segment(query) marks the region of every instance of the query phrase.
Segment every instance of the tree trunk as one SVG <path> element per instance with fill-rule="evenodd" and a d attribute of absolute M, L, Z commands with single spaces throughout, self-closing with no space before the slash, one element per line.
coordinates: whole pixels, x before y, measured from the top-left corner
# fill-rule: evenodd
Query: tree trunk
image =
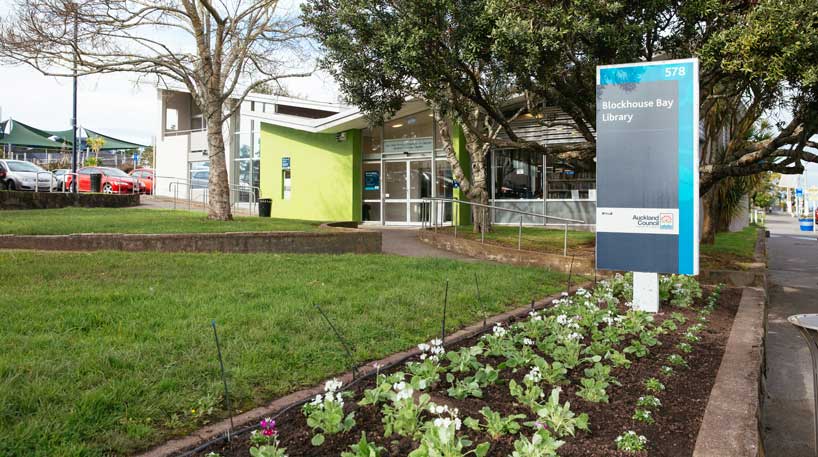
<path fill-rule="evenodd" d="M 213 115 L 208 118 L 208 143 L 209 165 L 208 196 L 208 219 L 227 221 L 232 220 L 229 186 L 223 132 L 223 125 L 221 121 L 221 116 Z M 221 113 L 221 107 L 212 107 L 208 111 L 212 113 Z"/>
<path fill-rule="evenodd" d="M 706 194 L 702 200 L 702 205 L 703 209 L 702 214 L 702 223 L 700 244 L 714 244 L 718 220 L 718 206 L 717 202 L 713 201 L 715 197 L 715 192 L 711 191 Z"/>

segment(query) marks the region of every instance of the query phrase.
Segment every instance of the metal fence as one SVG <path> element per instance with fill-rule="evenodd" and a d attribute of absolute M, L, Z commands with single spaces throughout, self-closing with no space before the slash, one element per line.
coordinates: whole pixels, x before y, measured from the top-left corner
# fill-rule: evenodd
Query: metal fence
<path fill-rule="evenodd" d="M 422 228 L 432 228 L 436 230 L 445 224 L 441 215 L 445 214 L 445 207 L 446 203 L 452 203 L 452 220 L 457 222 L 461 203 L 479 209 L 479 213 L 481 232 L 481 243 L 485 243 L 485 229 L 488 222 L 494 220 L 493 211 L 501 211 L 519 215 L 518 241 L 517 246 L 518 250 L 522 249 L 523 216 L 534 217 L 543 219 L 542 227 L 553 226 L 562 226 L 564 233 L 564 245 L 563 254 L 567 257 L 568 239 L 568 224 L 584 224 L 585 221 L 518 210 L 456 199 L 435 197 L 422 198 L 421 215 Z M 454 237 L 457 237 L 458 224 L 453 222 Z M 562 221 L 559 223 L 549 223 L 549 220 Z"/>

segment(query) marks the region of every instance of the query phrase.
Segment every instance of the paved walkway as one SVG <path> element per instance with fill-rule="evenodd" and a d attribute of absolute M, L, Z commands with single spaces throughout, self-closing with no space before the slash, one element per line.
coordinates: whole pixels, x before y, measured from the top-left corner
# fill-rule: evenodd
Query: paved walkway
<path fill-rule="evenodd" d="M 382 248 L 383 252 L 397 255 L 413 257 L 425 257 L 446 258 L 472 262 L 477 261 L 477 259 L 440 249 L 423 242 L 417 238 L 417 233 L 419 229 L 413 228 L 401 228 L 377 227 L 367 226 L 366 228 L 381 231 L 383 235 L 382 242 Z"/>
<path fill-rule="evenodd" d="M 782 213 L 768 216 L 767 226 L 771 233 L 768 243 L 769 271 L 769 300 L 766 342 L 766 394 L 762 421 L 764 429 L 764 441 L 767 457 L 814 457 L 813 442 L 813 400 L 812 371 L 810 357 L 806 344 L 798 332 L 786 319 L 790 315 L 800 313 L 818 313 L 818 241 L 813 233 L 799 231 L 798 220 Z"/>

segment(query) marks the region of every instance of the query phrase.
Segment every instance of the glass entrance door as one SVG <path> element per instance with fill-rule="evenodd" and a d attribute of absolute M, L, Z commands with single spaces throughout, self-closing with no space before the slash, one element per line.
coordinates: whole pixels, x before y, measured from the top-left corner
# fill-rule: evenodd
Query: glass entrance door
<path fill-rule="evenodd" d="M 431 160 L 408 160 L 404 161 L 390 161 L 384 163 L 384 223 L 403 224 L 421 222 L 421 203 L 423 198 L 431 197 L 432 185 L 432 173 Z"/>

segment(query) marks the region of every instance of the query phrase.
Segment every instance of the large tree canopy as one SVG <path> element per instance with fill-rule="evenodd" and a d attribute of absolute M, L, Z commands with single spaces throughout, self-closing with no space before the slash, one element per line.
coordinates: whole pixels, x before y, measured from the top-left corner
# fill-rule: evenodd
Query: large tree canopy
<path fill-rule="evenodd" d="M 277 10 L 279 0 L 238 0 L 214 3 L 209 0 L 17 0 L 11 12 L 0 21 L 0 60 L 29 65 L 46 75 L 65 76 L 126 72 L 153 76 L 173 87 L 181 86 L 188 91 L 204 116 L 208 130 L 208 152 L 210 160 L 209 191 L 209 218 L 232 219 L 222 124 L 239 108 L 241 100 L 251 91 L 286 78 L 307 74 L 297 70 L 295 47 L 302 35 L 297 23 Z"/>
<path fill-rule="evenodd" d="M 802 173 L 804 161 L 818 161 L 808 148 L 816 145 L 810 139 L 818 130 L 816 73 L 818 68 L 818 8 L 813 0 L 675 0 L 636 0 L 613 2 L 606 0 L 572 0 L 561 2 L 518 0 L 423 0 L 408 2 L 396 0 L 309 0 L 304 9 L 306 21 L 314 28 L 325 51 L 324 66 L 337 78 L 345 95 L 378 122 L 396 111 L 408 96 L 419 97 L 465 130 L 473 161 L 490 146 L 525 148 L 581 164 L 590 162 L 595 154 L 595 73 L 597 65 L 697 56 L 701 61 L 701 111 L 705 140 L 701 161 L 701 191 L 703 195 L 723 179 L 754 175 L 761 172 Z M 546 127 L 557 127 L 564 123 L 548 116 L 542 108 L 557 106 L 567 114 L 584 141 L 571 145 L 545 145 L 520 138 L 512 124 L 521 107 Z M 759 141 L 750 134 L 755 123 L 774 112 L 785 112 L 788 121 L 778 126 L 776 133 Z"/>

